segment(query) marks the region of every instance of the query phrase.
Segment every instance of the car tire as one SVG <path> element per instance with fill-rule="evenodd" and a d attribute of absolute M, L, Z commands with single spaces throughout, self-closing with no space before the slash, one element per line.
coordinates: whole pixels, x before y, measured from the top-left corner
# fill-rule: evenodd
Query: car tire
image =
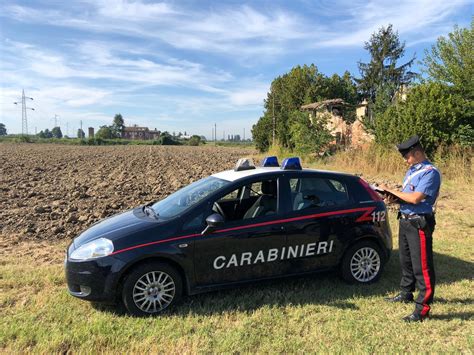
<path fill-rule="evenodd" d="M 152 262 L 140 265 L 132 270 L 127 276 L 124 281 L 122 291 L 122 300 L 125 307 L 130 314 L 137 316 L 150 316 L 159 315 L 172 306 L 181 298 L 182 292 L 182 280 L 178 271 L 173 267 L 165 263 L 157 262 Z"/>
<path fill-rule="evenodd" d="M 341 265 L 341 274 L 343 279 L 350 284 L 368 284 L 376 282 L 380 277 L 382 273 L 385 261 L 384 256 L 379 246 L 374 242 L 366 240 L 357 243 L 349 248 L 344 255 Z"/>

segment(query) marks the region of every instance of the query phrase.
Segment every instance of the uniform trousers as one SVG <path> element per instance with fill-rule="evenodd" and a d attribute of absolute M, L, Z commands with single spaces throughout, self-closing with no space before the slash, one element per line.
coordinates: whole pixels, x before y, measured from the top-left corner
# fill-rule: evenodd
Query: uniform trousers
<path fill-rule="evenodd" d="M 400 285 L 403 294 L 407 294 L 415 291 L 415 285 L 419 291 L 418 297 L 415 299 L 416 305 L 415 312 L 425 316 L 430 310 L 430 305 L 433 299 L 435 288 L 435 273 L 433 261 L 433 242 L 432 238 L 435 226 L 435 220 L 434 215 L 417 215 L 413 216 L 401 216 L 399 223 L 399 251 L 402 274 Z"/>

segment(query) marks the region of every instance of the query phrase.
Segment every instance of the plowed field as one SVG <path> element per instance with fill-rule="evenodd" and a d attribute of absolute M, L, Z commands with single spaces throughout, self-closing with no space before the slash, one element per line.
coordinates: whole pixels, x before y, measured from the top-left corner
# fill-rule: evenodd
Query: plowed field
<path fill-rule="evenodd" d="M 0 144 L 0 247 L 4 252 L 15 243 L 29 240 L 44 241 L 71 239 L 95 222 L 103 218 L 145 203 L 160 199 L 182 187 L 192 182 L 216 172 L 233 167 L 238 158 L 251 154 L 252 150 L 236 148 L 168 146 L 79 146 L 24 144 Z"/>

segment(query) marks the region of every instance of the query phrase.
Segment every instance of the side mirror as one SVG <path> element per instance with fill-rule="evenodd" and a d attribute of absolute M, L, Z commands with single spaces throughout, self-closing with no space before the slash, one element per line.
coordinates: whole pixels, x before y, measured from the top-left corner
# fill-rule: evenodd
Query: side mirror
<path fill-rule="evenodd" d="M 210 232 L 211 232 L 218 227 L 222 226 L 224 223 L 224 219 L 220 214 L 216 213 L 214 213 L 206 218 L 207 227 L 201 232 L 201 235 L 204 235 Z"/>

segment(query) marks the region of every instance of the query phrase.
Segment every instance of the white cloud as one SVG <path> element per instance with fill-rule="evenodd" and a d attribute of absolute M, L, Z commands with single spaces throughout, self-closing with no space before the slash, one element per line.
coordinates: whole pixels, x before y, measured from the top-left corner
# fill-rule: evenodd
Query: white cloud
<path fill-rule="evenodd" d="M 105 43 L 85 42 L 78 46 L 79 56 L 74 53 L 58 53 L 47 50 L 43 50 L 31 45 L 9 41 L 9 46 L 6 50 L 10 56 L 14 56 L 16 62 L 24 63 L 23 67 L 27 70 L 42 78 L 61 79 L 105 79 L 120 82 L 126 82 L 151 86 L 185 86 L 209 92 L 219 92 L 220 90 L 216 85 L 226 82 L 232 78 L 230 74 L 220 71 L 214 72 L 206 69 L 200 64 L 185 61 L 173 60 L 172 64 L 156 62 L 152 60 L 140 58 L 134 59 L 124 58 L 128 44 L 121 44 L 114 43 L 115 47 L 108 47 Z"/>
<path fill-rule="evenodd" d="M 459 0 L 450 1 L 438 0 L 422 0 L 414 1 L 408 0 L 396 1 L 361 1 L 353 3 L 348 9 L 348 19 L 341 22 L 340 30 L 326 33 L 327 39 L 316 42 L 316 46 L 359 46 L 369 39 L 371 35 L 381 27 L 390 24 L 397 30 L 402 38 L 408 38 L 409 42 L 412 37 L 418 42 L 424 41 L 423 36 L 428 40 L 446 32 L 446 24 L 441 21 L 449 17 L 463 6 L 469 3 L 469 1 Z"/>
<path fill-rule="evenodd" d="M 91 3 L 98 6 L 98 12 L 105 17 L 110 17 L 122 20 L 122 19 L 131 18 L 138 20 L 150 19 L 155 20 L 162 16 L 176 13 L 169 4 L 163 3 L 144 3 L 140 1 L 114 0 L 98 0 Z"/>
<path fill-rule="evenodd" d="M 267 92 L 269 90 L 268 86 L 262 86 L 258 88 L 248 89 L 244 89 L 240 91 L 231 92 L 229 95 L 230 102 L 236 106 L 240 106 L 257 105 L 262 106 L 265 98 L 266 98 Z"/>

